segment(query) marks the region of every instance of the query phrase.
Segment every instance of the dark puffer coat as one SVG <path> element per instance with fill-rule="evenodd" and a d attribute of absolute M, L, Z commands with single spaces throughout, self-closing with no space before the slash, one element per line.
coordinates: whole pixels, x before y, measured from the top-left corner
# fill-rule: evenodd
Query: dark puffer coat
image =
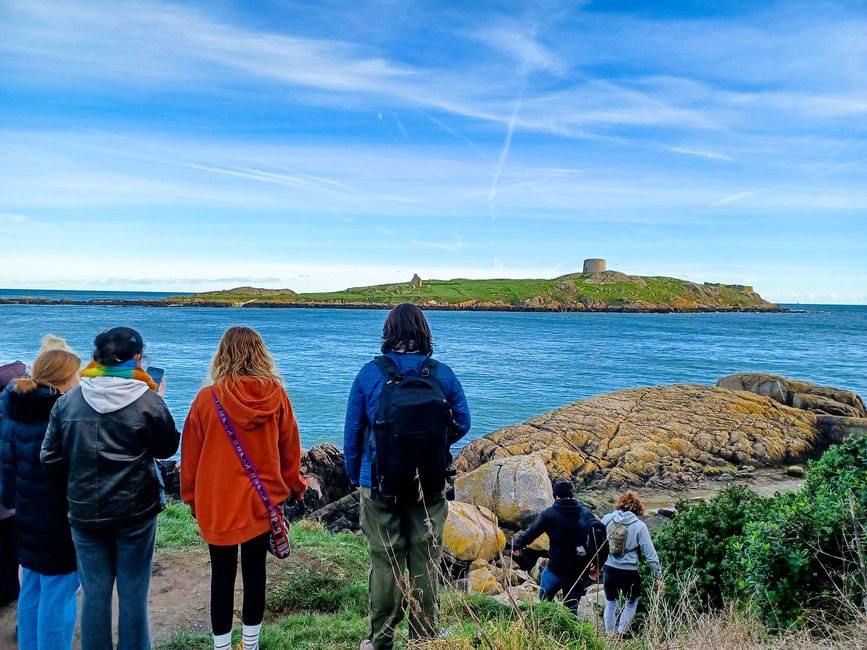
<path fill-rule="evenodd" d="M 76 570 L 76 558 L 67 515 L 68 507 L 65 474 L 43 468 L 40 462 L 40 452 L 52 408 L 61 394 L 55 389 L 41 385 L 28 393 L 17 393 L 14 383 L 0 395 L 0 410 L 6 415 L 0 422 L 0 498 L 4 507 L 16 509 L 15 523 L 18 547 L 19 563 L 26 568 L 44 575 L 66 574 Z"/>

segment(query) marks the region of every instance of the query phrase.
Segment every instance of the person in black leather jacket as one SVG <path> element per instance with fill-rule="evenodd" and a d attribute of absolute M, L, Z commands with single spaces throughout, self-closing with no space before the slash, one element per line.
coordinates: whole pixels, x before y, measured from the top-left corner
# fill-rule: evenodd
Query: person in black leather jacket
<path fill-rule="evenodd" d="M 604 529 L 590 510 L 573 498 L 573 485 L 567 481 L 558 481 L 553 485 L 554 504 L 539 515 L 529 529 L 515 539 L 513 547 L 513 556 L 520 556 L 521 550 L 546 533 L 549 539 L 549 561 L 540 578 L 540 599 L 551 600 L 562 590 L 564 594 L 564 604 L 576 613 L 580 599 L 598 574 L 598 570 L 605 558 L 601 556 L 600 549 L 604 545 L 605 535 Z"/>
<path fill-rule="evenodd" d="M 81 636 L 83 650 L 112 648 L 111 598 L 116 579 L 119 599 L 118 646 L 132 650 L 150 648 L 147 604 L 156 528 L 156 518 L 161 509 L 161 487 L 154 459 L 171 457 L 178 450 L 180 435 L 166 405 L 151 378 L 142 369 L 143 340 L 137 331 L 120 326 L 97 335 L 92 361 L 82 373 L 81 386 L 60 398 L 52 411 L 41 457 L 43 465 L 66 470 L 70 519 L 83 593 Z"/>

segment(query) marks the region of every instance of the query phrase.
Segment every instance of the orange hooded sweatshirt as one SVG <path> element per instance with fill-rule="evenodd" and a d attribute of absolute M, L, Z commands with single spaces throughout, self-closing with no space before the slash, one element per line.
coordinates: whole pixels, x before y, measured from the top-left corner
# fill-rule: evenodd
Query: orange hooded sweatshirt
<path fill-rule="evenodd" d="M 268 531 L 270 527 L 269 513 L 243 467 L 217 415 L 209 385 L 199 392 L 192 405 L 183 430 L 181 462 L 181 499 L 191 506 L 204 540 L 212 545 L 229 545 L 240 544 Z M 236 381 L 228 380 L 215 386 L 215 391 L 273 504 L 277 505 L 292 495 L 301 500 L 308 486 L 300 473 L 300 442 L 298 428 L 288 396 L 282 386 L 276 382 L 244 377 Z"/>

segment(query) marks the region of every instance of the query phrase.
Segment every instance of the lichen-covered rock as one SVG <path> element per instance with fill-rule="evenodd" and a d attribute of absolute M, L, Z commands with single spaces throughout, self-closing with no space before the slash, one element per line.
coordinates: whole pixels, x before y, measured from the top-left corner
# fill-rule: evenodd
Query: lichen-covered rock
<path fill-rule="evenodd" d="M 597 396 L 568 405 L 518 425 L 510 426 L 473 441 L 462 450 L 454 463 L 459 472 L 470 472 L 492 461 L 534 453 L 543 461 L 552 479 L 573 479 L 590 486 L 609 487 L 654 485 L 660 487 L 678 487 L 706 479 L 704 467 L 737 468 L 746 465 L 757 467 L 785 467 L 819 455 L 831 442 L 817 426 L 817 417 L 813 413 L 785 406 L 768 397 L 717 387 L 684 384 L 626 390 Z"/>
<path fill-rule="evenodd" d="M 544 570 L 547 566 L 548 562 L 548 557 L 539 557 L 535 564 L 529 573 L 531 579 L 539 585 L 541 581 L 541 575 Z"/>
<path fill-rule="evenodd" d="M 526 583 L 520 585 L 507 587 L 502 593 L 492 597 L 496 601 L 504 605 L 514 607 L 518 607 L 523 604 L 529 604 L 539 601 L 539 590 L 538 586 L 531 583 Z"/>
<path fill-rule="evenodd" d="M 717 386 L 732 390 L 745 391 L 769 397 L 782 404 L 810 411 L 820 415 L 827 415 L 858 418 L 866 418 L 867 414 L 863 400 L 854 392 L 763 373 L 740 373 L 718 379 Z"/>
<path fill-rule="evenodd" d="M 486 507 L 493 511 L 505 525 L 516 527 L 527 526 L 543 510 L 553 503 L 552 487 L 545 464 L 538 456 L 522 455 L 496 460 L 485 464 L 475 470 L 457 477 L 455 481 L 455 496 L 456 500 Z"/>
<path fill-rule="evenodd" d="M 470 571 L 467 577 L 467 592 L 480 594 L 493 595 L 501 593 L 502 589 L 501 585 L 491 568 L 487 567 Z"/>
<path fill-rule="evenodd" d="M 867 418 L 857 418 L 827 415 L 819 415 L 817 418 L 817 425 L 819 429 L 828 441 L 835 444 L 841 442 L 850 436 L 855 435 L 867 435 Z"/>
<path fill-rule="evenodd" d="M 449 510 L 444 529 L 443 542 L 444 551 L 451 557 L 457 560 L 468 562 L 480 559 L 491 560 L 501 553 L 505 546 L 505 536 L 499 528 L 497 518 L 489 509 L 457 501 L 448 502 Z"/>
<path fill-rule="evenodd" d="M 544 533 L 538 537 L 538 538 L 528 545 L 527 544 L 526 548 L 537 551 L 548 552 L 550 545 L 550 540 L 547 534 Z"/>

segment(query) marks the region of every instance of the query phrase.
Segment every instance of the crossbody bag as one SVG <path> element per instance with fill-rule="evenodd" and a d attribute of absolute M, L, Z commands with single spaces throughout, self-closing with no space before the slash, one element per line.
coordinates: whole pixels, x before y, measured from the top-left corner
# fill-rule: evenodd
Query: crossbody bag
<path fill-rule="evenodd" d="M 291 554 L 291 545 L 289 539 L 290 526 L 283 513 L 274 506 L 258 476 L 252 462 L 236 434 L 229 418 L 219 401 L 215 392 L 212 387 L 212 395 L 217 414 L 238 458 L 247 474 L 254 488 L 269 512 L 271 526 L 270 531 L 268 549 L 271 554 L 280 559 L 286 559 Z"/>

